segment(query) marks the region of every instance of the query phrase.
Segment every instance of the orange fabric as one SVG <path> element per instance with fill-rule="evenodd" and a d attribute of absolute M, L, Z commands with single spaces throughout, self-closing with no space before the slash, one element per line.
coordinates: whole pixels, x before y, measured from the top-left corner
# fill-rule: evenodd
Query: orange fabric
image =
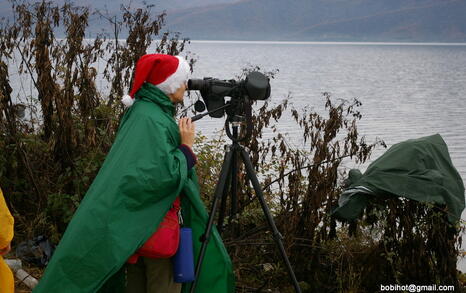
<path fill-rule="evenodd" d="M 14 220 L 9 211 L 3 196 L 1 189 L 0 190 L 0 250 L 6 248 L 10 243 L 13 237 L 13 230 Z M 13 275 L 10 269 L 4 261 L 2 256 L 0 256 L 0 292 L 5 293 L 14 293 L 14 280 Z"/>
<path fill-rule="evenodd" d="M 14 293 L 14 278 L 12 272 L 8 266 L 3 259 L 3 257 L 0 257 L 0 292 L 5 293 Z"/>

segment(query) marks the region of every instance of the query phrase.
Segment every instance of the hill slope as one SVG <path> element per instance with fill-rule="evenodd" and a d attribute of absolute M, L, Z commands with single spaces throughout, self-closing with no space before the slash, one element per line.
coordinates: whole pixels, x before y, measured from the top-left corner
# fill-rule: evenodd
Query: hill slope
<path fill-rule="evenodd" d="M 168 27 L 172 30 L 177 30 L 194 39 L 235 39 L 276 40 L 308 40 L 349 41 L 353 40 L 374 41 L 441 41 L 462 42 L 466 41 L 466 0 L 292 0 L 288 1 L 278 0 L 244 0 L 234 3 L 220 4 L 188 9 L 168 11 Z"/>
<path fill-rule="evenodd" d="M 147 4 L 154 4 L 154 14 L 167 10 L 167 28 L 171 31 L 180 31 L 182 36 L 194 39 L 247 40 L 297 40 L 320 41 L 396 41 L 419 42 L 466 42 L 466 0 L 189 0 L 147 0 Z M 144 0 L 80 0 L 79 5 L 91 6 L 96 9 L 108 9 L 110 14 L 118 14 L 120 5 L 131 2 L 134 7 L 141 7 Z M 0 17 L 11 17 L 10 6 L 7 1 L 0 1 Z M 91 27 L 94 32 L 99 32 L 105 25 L 94 18 Z M 56 0 L 55 3 L 60 3 L 66 0 Z"/>

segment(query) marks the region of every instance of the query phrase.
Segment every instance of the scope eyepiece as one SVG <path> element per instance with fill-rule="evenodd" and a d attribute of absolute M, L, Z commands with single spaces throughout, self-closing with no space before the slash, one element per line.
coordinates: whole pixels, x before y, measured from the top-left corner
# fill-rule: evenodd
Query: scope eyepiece
<path fill-rule="evenodd" d="M 188 82 L 188 90 L 196 90 L 203 91 L 207 89 L 208 87 L 208 82 L 207 80 L 211 78 L 206 78 L 204 79 L 189 79 Z"/>

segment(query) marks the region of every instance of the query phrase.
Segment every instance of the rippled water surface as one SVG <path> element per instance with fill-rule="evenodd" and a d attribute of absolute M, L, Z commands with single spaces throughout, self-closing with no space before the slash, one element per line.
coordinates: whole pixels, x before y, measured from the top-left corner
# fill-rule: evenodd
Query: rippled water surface
<path fill-rule="evenodd" d="M 330 92 L 334 97 L 347 99 L 358 98 L 363 104 L 361 110 L 364 118 L 360 121 L 360 133 L 365 134 L 369 140 L 379 136 L 389 145 L 408 139 L 439 133 L 443 136 L 449 148 L 453 162 L 464 179 L 466 178 L 466 45 L 449 45 L 336 44 L 294 43 L 204 42 L 193 42 L 188 48 L 199 57 L 193 76 L 198 78 L 208 76 L 226 79 L 234 78 L 247 64 L 259 65 L 265 70 L 279 69 L 279 72 L 272 81 L 272 101 L 280 101 L 290 93 L 292 97 L 291 101 L 296 108 L 307 106 L 321 109 L 323 105 L 322 92 Z M 205 119 L 198 128 L 207 133 L 222 126 L 222 121 Z M 299 136 L 299 132 L 290 121 L 284 121 L 282 127 L 291 136 Z"/>
<path fill-rule="evenodd" d="M 371 141 L 378 137 L 384 140 L 388 146 L 407 139 L 416 138 L 437 133 L 441 134 L 448 145 L 453 162 L 465 181 L 466 177 L 466 45 L 418 44 L 405 45 L 399 44 L 349 44 L 218 42 L 199 42 L 193 41 L 188 49 L 199 57 L 193 76 L 198 77 L 210 76 L 225 79 L 234 78 L 247 64 L 258 65 L 265 70 L 280 70 L 272 82 L 272 101 L 280 101 L 290 93 L 292 97 L 291 101 L 296 108 L 308 106 L 321 110 L 323 106 L 322 92 L 329 92 L 336 98 L 350 99 L 357 98 L 363 103 L 361 110 L 363 117 L 359 124 L 360 130 Z M 207 133 L 222 126 L 221 121 L 208 119 L 199 123 L 198 129 Z M 281 129 L 285 131 L 292 137 L 299 139 L 299 131 L 290 120 L 281 122 Z M 381 149 L 373 154 L 373 160 L 385 151 Z"/>

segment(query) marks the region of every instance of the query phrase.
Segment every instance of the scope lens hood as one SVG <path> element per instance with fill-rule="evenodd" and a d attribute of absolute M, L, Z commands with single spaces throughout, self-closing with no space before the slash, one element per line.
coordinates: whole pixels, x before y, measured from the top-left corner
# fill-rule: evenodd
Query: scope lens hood
<path fill-rule="evenodd" d="M 269 80 L 266 76 L 259 72 L 255 71 L 247 75 L 245 82 L 245 86 L 250 99 L 255 100 L 266 100 L 270 95 L 270 87 Z"/>

